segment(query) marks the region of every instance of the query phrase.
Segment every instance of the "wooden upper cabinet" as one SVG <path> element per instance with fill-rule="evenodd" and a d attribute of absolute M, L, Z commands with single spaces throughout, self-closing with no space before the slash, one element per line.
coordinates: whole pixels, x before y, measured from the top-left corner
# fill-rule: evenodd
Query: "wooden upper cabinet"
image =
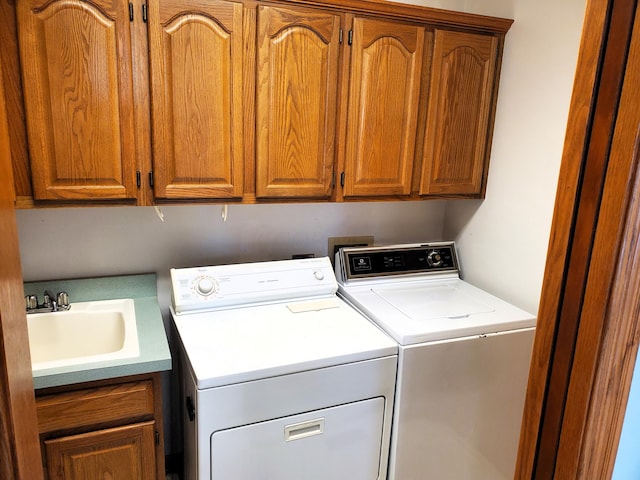
<path fill-rule="evenodd" d="M 353 27 L 347 129 L 344 187 L 344 196 L 408 195 L 411 191 L 412 173 L 415 145 L 425 31 L 424 27 L 388 20 L 378 20 L 355 17 Z"/>
<path fill-rule="evenodd" d="M 487 171 L 492 119 L 495 102 L 494 94 L 497 80 L 495 76 L 498 50 L 498 38 L 494 36 L 436 29 L 435 34 L 432 73 L 430 83 L 422 176 L 419 194 L 483 196 Z"/>
<path fill-rule="evenodd" d="M 257 131 L 256 146 L 256 197 L 292 197 L 327 198 L 331 195 L 335 147 L 341 15 L 305 9 L 258 6 L 258 30 L 256 112 Z"/>
<path fill-rule="evenodd" d="M 375 197 L 484 196 L 503 39 L 512 21 L 398 4 L 391 9 L 379 2 L 361 2 L 363 10 L 320 1 L 311 6 L 300 0 L 267 3 L 245 0 L 22 0 L 15 4 L 34 200 L 91 202 L 107 200 L 143 204 L 159 200 L 236 200 L 246 202 L 279 199 L 355 200 Z M 343 189 L 333 189 L 339 178 Z M 153 195 L 146 181 L 152 179 Z M 19 141 L 11 146 L 20 151 Z"/>
<path fill-rule="evenodd" d="M 196 0 L 159 0 L 149 3 L 149 44 L 152 111 L 154 190 L 155 197 L 169 199 L 192 198 L 226 198 L 241 197 L 243 193 L 243 31 L 243 4 L 216 0 L 204 2 Z"/>
<path fill-rule="evenodd" d="M 77 0 L 21 0 L 17 6 L 23 84 L 30 153 L 34 199 L 50 200 L 134 199 L 137 195 L 136 178 L 132 78 L 132 49 L 128 5 L 125 1 L 94 0 L 90 3 Z"/>

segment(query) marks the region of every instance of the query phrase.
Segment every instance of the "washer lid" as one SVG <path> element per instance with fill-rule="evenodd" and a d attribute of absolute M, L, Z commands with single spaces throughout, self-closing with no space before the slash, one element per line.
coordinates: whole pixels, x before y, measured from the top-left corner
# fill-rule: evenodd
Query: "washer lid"
<path fill-rule="evenodd" d="M 437 284 L 433 285 L 418 285 L 402 288 L 386 286 L 386 287 L 373 288 L 372 292 L 411 319 L 422 322 L 442 318 L 454 319 L 496 311 L 494 307 L 462 291 L 459 286 L 451 284 Z"/>
<path fill-rule="evenodd" d="M 376 326 L 335 295 L 331 295 L 256 306 L 243 307 L 195 314 L 172 316 L 199 389 L 209 388 L 254 380 L 397 354 L 397 344 Z"/>
<path fill-rule="evenodd" d="M 431 280 L 392 282 L 354 286 L 340 286 L 340 293 L 379 325 L 402 345 L 409 345 L 429 341 L 445 340 L 474 335 L 481 335 L 520 328 L 535 326 L 535 317 L 524 311 L 459 279 Z"/>

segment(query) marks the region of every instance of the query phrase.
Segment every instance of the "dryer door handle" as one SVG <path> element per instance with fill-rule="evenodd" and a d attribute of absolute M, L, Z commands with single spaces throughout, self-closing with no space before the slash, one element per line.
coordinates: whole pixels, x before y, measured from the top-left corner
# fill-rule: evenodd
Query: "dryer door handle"
<path fill-rule="evenodd" d="M 297 440 L 317 435 L 323 434 L 324 430 L 324 418 L 319 418 L 317 419 L 305 422 L 288 425 L 284 426 L 284 438 L 285 442 Z"/>

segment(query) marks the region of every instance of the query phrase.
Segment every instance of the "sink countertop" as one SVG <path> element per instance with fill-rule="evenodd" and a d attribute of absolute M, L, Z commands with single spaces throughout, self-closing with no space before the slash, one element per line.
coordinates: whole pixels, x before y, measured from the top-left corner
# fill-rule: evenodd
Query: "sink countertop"
<path fill-rule="evenodd" d="M 24 282 L 25 294 L 35 293 L 41 298 L 45 288 L 54 292 L 65 291 L 69 294 L 71 305 L 76 302 L 130 298 L 134 300 L 140 355 L 137 357 L 97 362 L 54 368 L 34 372 L 34 385 L 35 389 L 155 372 L 171 370 L 171 357 L 163 321 L 157 298 L 156 281 L 156 274 L 133 275 L 67 280 L 57 280 L 37 282 Z"/>

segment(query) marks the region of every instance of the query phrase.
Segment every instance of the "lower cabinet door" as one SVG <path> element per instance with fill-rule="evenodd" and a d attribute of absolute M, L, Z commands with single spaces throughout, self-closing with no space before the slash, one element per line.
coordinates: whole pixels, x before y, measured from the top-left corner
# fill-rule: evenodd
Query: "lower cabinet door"
<path fill-rule="evenodd" d="M 383 398 L 379 397 L 348 404 L 214 432 L 211 439 L 212 480 L 255 480 L 259 479 L 290 480 L 325 480 L 329 479 L 374 480 L 379 478 L 382 433 L 385 402 Z"/>
<path fill-rule="evenodd" d="M 59 438 L 45 441 L 48 479 L 53 480 L 137 479 L 146 480 L 156 479 L 155 444 L 155 421 L 150 421 L 130 425 Z"/>

